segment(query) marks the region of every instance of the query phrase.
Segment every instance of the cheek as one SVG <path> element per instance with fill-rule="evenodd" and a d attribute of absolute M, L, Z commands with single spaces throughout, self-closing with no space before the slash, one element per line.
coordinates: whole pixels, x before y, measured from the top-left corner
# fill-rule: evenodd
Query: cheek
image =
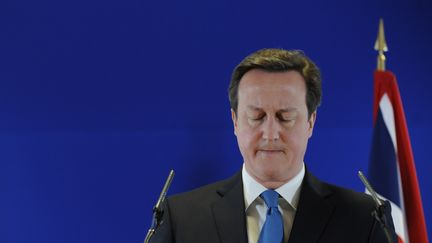
<path fill-rule="evenodd" d="M 253 153 L 259 140 L 255 134 L 249 131 L 242 130 L 238 130 L 240 131 L 237 131 L 237 138 L 240 149 L 241 150 L 243 154 L 248 154 Z"/>
<path fill-rule="evenodd" d="M 285 132 L 284 133 L 284 138 L 285 142 L 291 144 L 295 146 L 302 146 L 308 139 L 310 135 L 310 131 L 307 126 L 302 124 L 303 125 L 298 124 L 298 125 L 293 127 Z"/>
<path fill-rule="evenodd" d="M 284 141 L 288 146 L 289 147 L 294 150 L 302 150 L 302 149 L 307 143 L 309 136 L 309 131 L 306 127 L 302 126 L 295 129 L 290 130 L 290 131 L 285 133 L 284 140 Z"/>

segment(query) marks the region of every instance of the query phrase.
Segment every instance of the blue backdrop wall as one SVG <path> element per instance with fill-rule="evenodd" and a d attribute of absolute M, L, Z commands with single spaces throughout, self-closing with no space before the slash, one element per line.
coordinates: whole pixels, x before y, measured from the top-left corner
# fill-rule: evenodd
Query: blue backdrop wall
<path fill-rule="evenodd" d="M 212 1 L 77 0 L 71 1 L 38 0 L 7 0 L 0 3 L 0 242 L 141 242 L 150 224 L 152 207 L 171 168 L 177 171 L 170 193 L 181 192 L 231 175 L 240 169 L 242 162 L 233 133 L 226 90 L 233 67 L 250 52 L 266 47 L 278 47 L 303 50 L 320 66 L 323 76 L 324 101 L 318 113 L 317 125 L 305 159 L 310 170 L 324 180 L 360 191 L 364 188 L 355 173 L 360 169 L 366 171 L 372 135 L 372 88 L 376 56 L 373 46 L 376 36 L 379 16 L 384 18 L 389 49 L 387 66 L 397 75 L 408 122 L 429 232 L 432 236 L 431 149 L 429 139 L 432 135 L 431 97 L 432 83 L 430 72 L 432 65 L 432 2 L 427 0 L 304 1 L 230 1 L 226 0 Z"/>

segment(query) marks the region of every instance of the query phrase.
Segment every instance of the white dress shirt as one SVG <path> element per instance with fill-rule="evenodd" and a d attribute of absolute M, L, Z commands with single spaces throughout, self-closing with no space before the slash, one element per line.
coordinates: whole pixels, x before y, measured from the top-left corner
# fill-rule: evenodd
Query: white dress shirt
<path fill-rule="evenodd" d="M 260 196 L 260 194 L 268 189 L 259 183 L 248 173 L 243 164 L 242 172 L 242 176 L 244 193 L 244 197 L 246 213 L 246 219 L 248 239 L 248 243 L 254 243 L 258 242 L 259 236 L 260 233 L 266 218 L 267 207 L 264 201 Z M 300 189 L 305 173 L 305 167 L 303 162 L 302 168 L 299 173 L 288 182 L 275 190 L 281 196 L 279 199 L 279 210 L 283 216 L 284 232 L 284 242 L 288 241 L 297 208 L 300 193 Z"/>

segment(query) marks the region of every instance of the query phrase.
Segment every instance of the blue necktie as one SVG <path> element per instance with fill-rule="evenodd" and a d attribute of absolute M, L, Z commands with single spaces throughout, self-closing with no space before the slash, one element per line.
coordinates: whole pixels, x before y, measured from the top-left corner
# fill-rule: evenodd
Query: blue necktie
<path fill-rule="evenodd" d="M 279 195 L 276 191 L 272 190 L 265 190 L 261 195 L 265 202 L 268 208 L 265 222 L 261 230 L 260 236 L 258 242 L 259 243 L 279 243 L 283 242 L 283 225 L 282 216 L 278 209 L 278 201 Z"/>

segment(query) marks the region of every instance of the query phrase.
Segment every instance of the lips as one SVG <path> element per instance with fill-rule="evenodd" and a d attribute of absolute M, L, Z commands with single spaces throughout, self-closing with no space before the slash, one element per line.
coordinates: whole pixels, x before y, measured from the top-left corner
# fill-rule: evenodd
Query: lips
<path fill-rule="evenodd" d="M 272 154 L 284 153 L 284 151 L 280 149 L 258 149 L 257 152 L 258 152 L 271 155 Z"/>

